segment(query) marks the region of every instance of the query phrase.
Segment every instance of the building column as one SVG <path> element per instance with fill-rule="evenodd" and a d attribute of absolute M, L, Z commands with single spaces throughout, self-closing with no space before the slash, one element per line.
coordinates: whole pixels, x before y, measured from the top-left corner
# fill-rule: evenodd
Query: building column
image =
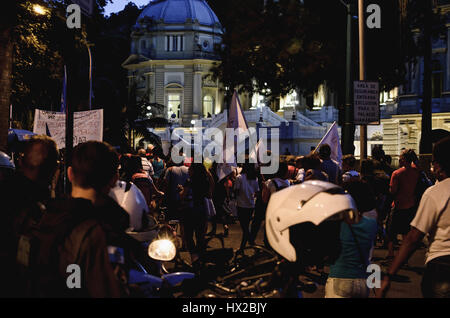
<path fill-rule="evenodd" d="M 202 106 L 202 72 L 198 70 L 197 71 L 197 66 L 195 71 L 194 69 L 194 74 L 193 95 L 193 115 L 198 115 L 200 118 L 203 117 Z"/>
<path fill-rule="evenodd" d="M 447 33 L 447 45 L 446 66 L 446 80 L 445 91 L 450 91 L 450 26 L 448 26 Z"/>
<path fill-rule="evenodd" d="M 149 90 L 149 102 L 152 103 L 156 103 L 156 83 L 155 72 L 149 72 L 145 74 L 147 77 L 147 90 Z"/>

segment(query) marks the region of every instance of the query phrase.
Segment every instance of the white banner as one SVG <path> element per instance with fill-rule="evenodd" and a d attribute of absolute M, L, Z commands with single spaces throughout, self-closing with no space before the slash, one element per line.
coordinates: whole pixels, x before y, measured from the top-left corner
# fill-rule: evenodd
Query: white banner
<path fill-rule="evenodd" d="M 90 140 L 103 141 L 103 109 L 98 110 L 75 112 L 74 115 L 74 121 L 73 144 L 74 147 L 79 144 Z M 33 132 L 40 135 L 47 135 L 54 139 L 59 149 L 65 148 L 65 129 L 66 125 L 65 118 L 65 113 L 45 111 L 36 109 L 35 112 L 34 125 Z"/>

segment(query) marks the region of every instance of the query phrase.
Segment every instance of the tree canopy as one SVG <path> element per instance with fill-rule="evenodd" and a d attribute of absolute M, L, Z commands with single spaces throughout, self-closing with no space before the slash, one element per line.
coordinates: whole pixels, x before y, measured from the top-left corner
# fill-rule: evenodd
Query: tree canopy
<path fill-rule="evenodd" d="M 245 1 L 231 0 L 227 1 L 207 0 L 218 16 L 225 30 L 222 47 L 220 51 L 222 63 L 215 68 L 214 73 L 226 86 L 239 88 L 244 91 L 262 93 L 273 98 L 283 95 L 295 88 L 307 95 L 313 93 L 321 83 L 327 82 L 328 86 L 338 92 L 340 103 L 344 103 L 345 68 L 347 24 L 346 8 L 341 1 L 317 0 L 285 0 L 275 1 L 251 0 Z M 416 55 L 411 28 L 401 20 L 401 1 L 383 0 L 375 0 L 370 2 L 381 6 L 382 25 L 380 29 L 366 29 L 366 79 L 379 81 L 381 90 L 388 90 L 403 83 L 405 76 L 405 63 Z M 357 78 L 358 64 L 358 20 L 354 16 L 352 25 L 352 44 L 353 78 Z M 353 16 L 357 15 L 357 1 L 352 0 Z"/>

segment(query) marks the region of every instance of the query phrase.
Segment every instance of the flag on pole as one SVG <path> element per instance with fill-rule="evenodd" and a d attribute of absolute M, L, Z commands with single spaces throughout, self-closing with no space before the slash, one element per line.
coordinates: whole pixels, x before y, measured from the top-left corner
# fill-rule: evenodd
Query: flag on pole
<path fill-rule="evenodd" d="M 61 99 L 61 107 L 60 112 L 66 113 L 66 107 L 67 99 L 66 101 L 67 95 L 66 96 L 67 90 L 67 73 L 66 66 L 64 66 L 64 74 L 62 90 Z"/>
<path fill-rule="evenodd" d="M 238 95 L 237 91 L 235 89 L 232 99 L 230 107 L 228 113 L 227 124 L 226 128 L 240 129 L 243 131 L 248 131 L 248 125 L 246 121 Z M 228 149 L 226 142 L 226 134 L 225 132 L 223 142 L 223 154 L 224 162 L 229 161 L 225 159 L 229 156 L 236 154 L 237 149 L 237 136 L 235 136 L 232 148 Z M 235 156 L 234 158 L 232 165 L 236 167 Z"/>
<path fill-rule="evenodd" d="M 315 153 L 319 148 L 320 146 L 324 144 L 328 144 L 330 146 L 331 150 L 331 159 L 332 159 L 339 163 L 339 165 L 342 165 L 342 152 L 339 135 L 338 128 L 338 127 L 335 121 L 317 146 L 315 150 Z"/>
<path fill-rule="evenodd" d="M 257 143 L 256 145 L 251 151 L 249 155 L 250 162 L 255 162 L 259 164 L 260 164 L 260 150 L 264 151 L 265 150 L 265 146 L 263 142 L 263 139 L 260 139 Z"/>
<path fill-rule="evenodd" d="M 233 94 L 230 106 L 228 113 L 227 124 L 226 128 L 241 129 L 244 131 L 248 131 L 248 125 L 246 121 L 238 95 L 236 89 Z M 225 131 L 223 142 L 223 159 L 224 163 L 219 163 L 217 169 L 217 174 L 219 178 L 219 181 L 231 173 L 237 166 L 235 154 L 237 150 L 237 138 L 235 135 L 234 141 L 231 148 L 227 149 L 226 135 Z M 227 163 L 227 156 L 233 156 L 233 163 Z"/>

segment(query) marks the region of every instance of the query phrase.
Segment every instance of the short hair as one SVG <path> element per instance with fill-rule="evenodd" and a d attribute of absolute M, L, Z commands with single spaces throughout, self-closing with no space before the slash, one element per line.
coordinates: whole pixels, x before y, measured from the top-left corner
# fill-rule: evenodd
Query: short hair
<path fill-rule="evenodd" d="M 319 155 L 321 158 L 326 159 L 330 157 L 331 155 L 331 147 L 327 144 L 322 144 L 319 149 Z"/>
<path fill-rule="evenodd" d="M 27 169 L 38 170 L 39 177 L 47 178 L 52 176 L 56 169 L 58 164 L 58 149 L 56 144 L 54 140 L 47 136 L 43 135 L 35 135 L 25 142 L 22 159 L 23 168 Z"/>
<path fill-rule="evenodd" d="M 119 162 L 118 155 L 113 147 L 105 142 L 89 141 L 76 146 L 73 151 L 72 162 L 71 166 L 73 171 L 75 181 L 77 185 L 83 188 L 93 188 L 98 191 L 108 185 L 108 184 L 117 173 L 118 171 Z"/>
<path fill-rule="evenodd" d="M 448 177 L 449 175 L 450 177 L 450 137 L 446 137 L 435 144 L 434 146 L 432 158 L 433 161 L 438 163 L 442 168 Z"/>
<path fill-rule="evenodd" d="M 304 166 L 305 171 L 309 170 L 310 169 L 320 169 L 321 167 L 321 161 L 319 155 L 316 153 L 312 153 L 305 157 L 304 162 Z"/>
<path fill-rule="evenodd" d="M 406 149 L 402 151 L 401 155 L 407 163 L 412 163 L 418 160 L 418 158 L 414 150 L 410 149 Z"/>
<path fill-rule="evenodd" d="M 356 164 L 356 158 L 351 154 L 346 154 L 348 155 L 344 155 L 342 159 L 343 163 L 344 163 L 349 166 L 349 167 L 354 168 Z"/>
<path fill-rule="evenodd" d="M 142 156 L 146 156 L 147 152 L 146 151 L 144 148 L 140 148 L 137 153 L 138 155 L 142 157 Z"/>

